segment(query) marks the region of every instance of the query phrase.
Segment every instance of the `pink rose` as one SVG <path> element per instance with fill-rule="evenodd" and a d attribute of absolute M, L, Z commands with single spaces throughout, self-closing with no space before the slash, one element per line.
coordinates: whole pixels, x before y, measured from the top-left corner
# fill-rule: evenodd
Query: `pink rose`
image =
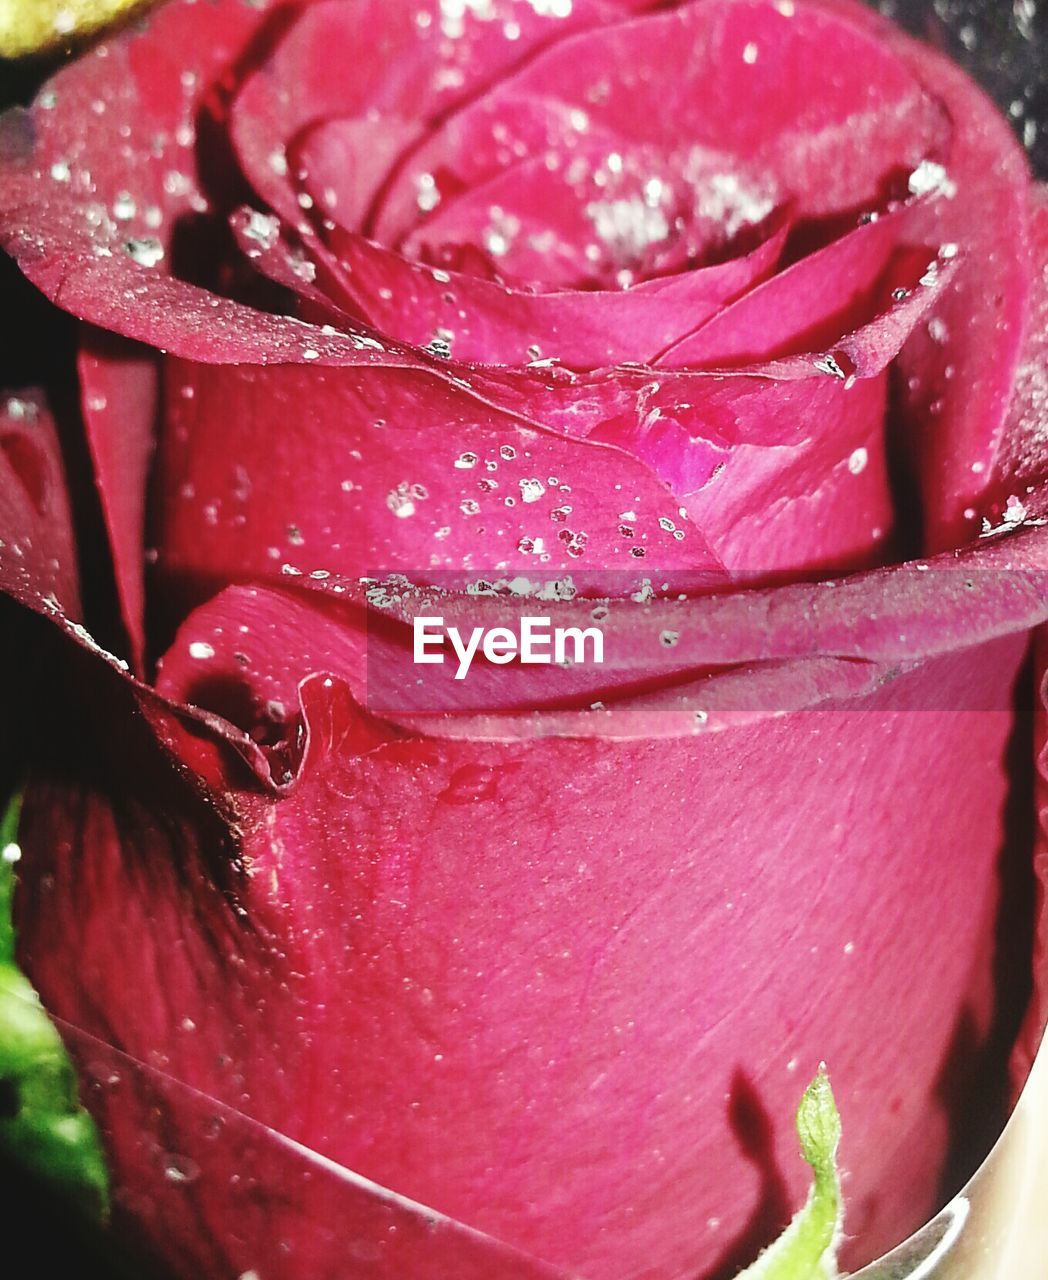
<path fill-rule="evenodd" d="M 1013 986 L 1030 959 L 1001 963 L 1010 876 L 1026 867 L 1030 761 L 1022 758 L 1032 634 L 1048 616 L 1045 357 L 1048 208 L 1006 123 L 959 69 L 851 0 L 703 0 L 656 6 L 619 0 L 329 0 L 283 5 L 178 0 L 60 71 L 29 109 L 0 119 L 0 238 L 34 284 L 81 320 L 80 407 L 111 558 L 118 658 L 91 639 L 85 614 L 58 436 L 42 397 L 12 397 L 0 427 L 0 586 L 20 604 L 18 643 L 45 647 L 48 690 L 32 694 L 33 717 L 59 716 L 35 757 L 25 807 L 18 922 L 24 963 L 81 1064 L 85 1100 L 103 1125 L 121 1228 L 187 1278 L 674 1277 L 730 1275 L 781 1227 L 805 1191 L 790 1121 L 804 1082 L 827 1061 L 844 1117 L 849 1266 L 895 1242 L 933 1210 L 960 1131 L 991 1120 L 1016 1030 Z M 422 680 L 412 658 L 412 617 L 514 622 L 522 597 L 563 626 L 603 627 L 605 665 L 446 667 Z M 1024 1052 L 1044 1021 L 1030 1011 Z"/>

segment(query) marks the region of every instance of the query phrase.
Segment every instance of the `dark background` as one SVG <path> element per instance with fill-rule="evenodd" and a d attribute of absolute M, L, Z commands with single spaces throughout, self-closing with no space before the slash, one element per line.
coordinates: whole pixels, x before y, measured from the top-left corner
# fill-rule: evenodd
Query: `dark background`
<path fill-rule="evenodd" d="M 1037 174 L 1048 179 L 1048 78 L 1038 66 L 1048 53 L 1048 5 L 1034 0 L 879 0 L 875 7 L 949 53 L 992 93 L 1027 148 Z M 0 1273 L 14 1280 L 132 1280 L 160 1280 L 152 1274 L 127 1262 L 114 1265 L 104 1241 L 99 1241 L 89 1227 L 52 1199 L 0 1154 Z M 72 326 L 25 286 L 9 261 L 0 254 L 0 301 L 5 317 L 0 323 L 0 391 L 33 384 L 69 388 L 69 363 L 72 351 Z M 0 108 L 30 99 L 36 87 L 65 55 L 10 63 L 0 60 Z"/>

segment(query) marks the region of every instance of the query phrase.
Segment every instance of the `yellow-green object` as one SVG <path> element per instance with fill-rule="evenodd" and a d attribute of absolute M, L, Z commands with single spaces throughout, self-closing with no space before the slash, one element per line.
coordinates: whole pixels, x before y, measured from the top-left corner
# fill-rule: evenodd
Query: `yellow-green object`
<path fill-rule="evenodd" d="M 68 42 L 75 37 L 92 33 L 109 24 L 142 4 L 144 0 L 0 0 L 0 57 L 12 58 L 50 49 Z"/>

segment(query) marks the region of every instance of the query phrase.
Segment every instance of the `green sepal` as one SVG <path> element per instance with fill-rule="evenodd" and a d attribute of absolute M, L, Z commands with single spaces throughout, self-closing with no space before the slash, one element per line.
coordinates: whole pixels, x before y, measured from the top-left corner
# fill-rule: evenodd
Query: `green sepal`
<path fill-rule="evenodd" d="M 796 1124 L 804 1159 L 812 1169 L 813 1179 L 807 1200 L 780 1237 L 749 1267 L 739 1276 L 738 1280 L 837 1280 L 836 1254 L 841 1232 L 843 1209 L 836 1155 L 841 1135 L 841 1124 L 828 1076 L 823 1067 L 804 1093 L 797 1113 Z"/>

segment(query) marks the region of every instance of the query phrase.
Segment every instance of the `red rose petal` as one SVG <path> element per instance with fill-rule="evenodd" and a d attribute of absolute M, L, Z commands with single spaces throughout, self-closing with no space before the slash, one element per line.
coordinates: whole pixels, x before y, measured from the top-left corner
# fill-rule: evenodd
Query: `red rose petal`
<path fill-rule="evenodd" d="M 442 197 L 395 246 L 408 256 L 441 267 L 467 249 L 484 249 L 494 273 L 507 282 L 519 281 L 534 292 L 550 292 L 567 287 L 624 289 L 623 271 L 633 280 L 649 279 L 738 255 L 741 245 L 753 245 L 754 233 L 776 205 L 763 174 L 746 172 L 734 157 L 731 174 L 725 174 L 725 157 L 686 148 L 674 151 L 634 145 L 624 154 L 599 135 L 575 138 L 569 152 L 528 156 L 499 170 L 479 185 Z M 315 172 L 311 170 L 310 191 L 321 202 Z M 430 203 L 434 196 L 420 192 L 419 203 Z"/>
<path fill-rule="evenodd" d="M 557 710 L 512 717 L 497 709 L 538 705 L 534 669 L 503 667 L 500 684 L 466 681 L 452 704 L 433 697 L 430 682 L 422 692 L 406 657 L 377 641 L 383 678 L 368 677 L 367 706 L 408 729 L 443 736 L 513 738 L 573 734 L 636 738 L 671 736 L 752 721 L 773 709 L 794 710 L 875 688 L 885 671 L 897 672 L 914 662 L 1040 625 L 1048 613 L 1048 543 L 1041 520 L 1035 519 L 959 553 L 821 583 L 713 595 L 703 578 L 684 578 L 655 593 L 640 618 L 631 600 L 607 601 L 601 625 L 612 672 L 603 679 L 635 689 L 628 698 L 609 702 L 595 718 L 591 711 Z M 382 611 L 386 619 L 407 622 L 417 613 L 439 612 L 449 625 L 472 628 L 480 607 L 476 599 L 414 592 L 400 582 L 388 585 Z M 597 601 L 581 598 L 568 602 L 543 602 L 540 609 L 561 626 L 593 626 Z M 484 602 L 484 625 L 518 625 L 522 604 L 505 600 Z M 301 579 L 308 590 L 328 594 L 327 582 Z M 470 714 L 451 718 L 432 713 L 446 706 Z M 1042 494 L 1031 510 L 1048 512 L 1048 496 Z M 690 585 L 700 599 L 677 598 Z M 671 653 L 666 653 L 664 634 L 676 636 Z M 677 674 L 691 666 L 691 681 Z M 652 697 L 635 690 L 655 688 Z"/>
<path fill-rule="evenodd" d="M 788 224 L 782 216 L 769 220 L 766 234 L 751 252 L 725 262 L 643 282 L 624 290 L 530 292 L 459 272 L 448 272 L 417 264 L 358 235 L 333 232 L 328 239 L 345 272 L 341 291 L 375 329 L 393 334 L 401 341 L 423 346 L 445 331 L 455 359 L 479 363 L 521 365 L 540 355 L 574 368 L 604 367 L 622 362 L 648 363 L 685 330 L 705 320 L 773 271 L 786 239 Z"/>
<path fill-rule="evenodd" d="M 906 37 L 899 29 L 855 0 L 809 0 L 890 45 L 946 111 L 950 124 L 950 145 L 940 158 L 956 191 L 954 199 L 927 207 L 924 227 L 914 228 L 925 243 L 958 243 L 967 261 L 937 312 L 935 329 L 915 336 L 901 357 L 908 419 L 912 426 L 916 464 L 924 493 L 930 550 L 953 545 L 976 533 L 980 506 L 997 495 L 991 484 L 999 453 L 1007 450 L 1005 424 L 1016 373 L 1035 262 L 1031 255 L 1028 204 L 1031 181 L 1027 158 L 1004 117 L 977 84 L 946 57 L 924 43 Z"/>
<path fill-rule="evenodd" d="M 369 588 L 365 599 L 350 606 L 328 592 L 297 592 L 231 586 L 191 613 L 158 666 L 158 692 L 177 703 L 189 703 L 229 719 L 265 748 L 274 776 L 292 777 L 299 765 L 300 685 L 309 676 L 329 673 L 346 682 L 359 705 L 386 722 L 415 725 L 427 717 L 441 731 L 436 716 L 588 709 L 591 704 L 670 687 L 690 694 L 706 673 L 696 669 L 691 647 L 669 649 L 641 606 L 630 603 L 609 629 L 603 663 L 545 667 L 495 666 L 478 655 L 465 680 L 455 679 L 456 660 L 422 670 L 412 662 L 412 635 L 399 610 L 381 601 L 412 598 L 409 588 L 399 597 L 396 583 Z M 521 614 L 546 614 L 558 625 L 592 626 L 612 616 L 612 607 L 600 601 L 513 597 L 505 587 L 499 596 L 472 598 L 463 618 L 462 598 L 437 590 L 414 600 L 413 612 L 448 610 L 450 621 L 464 624 L 466 635 L 477 625 L 518 627 Z M 829 659 L 820 673 L 827 690 L 840 672 Z M 702 692 L 708 699 L 712 694 L 707 680 Z M 740 689 L 726 691 L 738 699 Z"/>
<path fill-rule="evenodd" d="M 987 542 L 974 551 L 831 582 L 701 597 L 711 586 L 698 575 L 618 600 L 523 594 L 527 580 L 495 579 L 490 596 L 466 596 L 441 586 L 416 588 L 400 576 L 362 588 L 303 577 L 284 590 L 233 586 L 191 613 L 162 662 L 158 678 L 162 694 L 222 714 L 269 745 L 294 740 L 299 683 L 312 674 L 331 674 L 347 682 L 359 703 L 388 722 L 436 736 L 529 738 L 543 734 L 624 737 L 690 735 L 699 723 L 708 730 L 867 692 L 914 662 L 1035 626 L 1047 615 L 1045 536 L 1038 526 Z M 435 613 L 467 634 L 477 625 L 516 628 L 526 613 L 547 615 L 556 626 L 599 627 L 604 637 L 604 664 L 554 671 L 514 664 L 492 669 L 478 658 L 465 681 L 453 680 L 453 666 L 421 669 L 412 662 L 411 618 Z M 532 592 L 550 580 L 532 577 Z M 599 714 L 588 708 L 600 698 Z"/>
<path fill-rule="evenodd" d="M 297 318 L 321 327 L 320 337 L 329 338 L 332 324 L 339 330 L 352 329 L 363 323 L 361 317 L 346 305 L 337 264 L 322 247 L 313 245 L 309 254 L 293 231 L 279 225 L 275 218 L 245 206 L 232 211 L 229 224 L 239 250 L 263 276 L 290 292 Z M 383 346 L 378 336 L 374 336 L 375 346 Z"/>
<path fill-rule="evenodd" d="M 222 361 L 304 360 L 315 349 L 351 363 L 390 359 L 376 340 L 365 333 L 331 336 L 252 309 L 170 274 L 189 242 L 197 256 L 207 256 L 199 238 L 211 215 L 197 170 L 196 125 L 203 95 L 265 19 L 265 10 L 230 0 L 204 6 L 175 1 L 150 16 L 144 31 L 123 33 L 57 73 L 30 112 L 14 110 L 0 118 L 0 242 L 37 286 L 64 309 L 118 334 L 192 358 Z"/>
<path fill-rule="evenodd" d="M 929 269 L 927 251 L 891 256 L 891 247 L 910 214 L 908 206 L 850 234 L 765 286 L 769 308 L 788 319 L 773 354 L 797 350 L 807 339 L 827 342 L 823 351 L 741 370 L 736 378 L 668 372 L 657 379 L 640 373 L 604 372 L 582 379 L 550 377 L 544 385 L 539 369 L 526 376 L 491 369 L 469 373 L 474 392 L 541 427 L 619 446 L 648 464 L 698 521 L 707 540 L 719 544 L 718 558 L 731 568 L 770 573 L 781 569 L 862 567 L 884 558 L 894 528 L 893 499 L 887 478 L 883 386 L 851 390 L 849 379 L 878 377 L 951 278 L 952 260 Z M 718 350 L 719 318 L 687 340 L 691 358 L 726 356 L 752 332 L 747 300 L 722 313 L 729 326 Z M 862 287 L 843 318 L 867 322 L 853 333 L 840 333 L 838 301 L 827 281 L 850 268 Z M 294 268 L 278 245 L 270 249 L 268 270 L 289 280 Z M 475 417 L 450 430 L 462 454 L 476 452 L 470 430 Z M 436 291 L 445 287 L 426 268 L 399 264 L 413 279 Z M 374 562 L 366 571 L 421 570 L 424 558 L 412 564 Z M 821 283 L 823 315 L 807 293 L 812 282 Z M 504 568 L 538 566 L 524 559 L 502 563 Z M 408 443 L 402 435 L 388 437 L 395 450 Z M 713 331 L 705 353 L 700 350 L 707 330 Z M 331 568 L 313 560 L 309 568 Z"/>
<path fill-rule="evenodd" d="M 784 426 L 791 422 L 799 429 L 772 442 L 748 439 L 744 429 L 730 446 L 717 449 L 689 434 L 695 428 L 672 413 L 640 421 L 628 418 L 607 423 L 594 433 L 647 462 L 679 494 L 683 508 L 725 566 L 757 575 L 865 567 L 882 561 L 894 530 L 895 516 L 886 460 L 883 421 L 886 408 L 886 378 L 865 378 L 849 389 L 841 381 L 818 375 L 796 383 L 762 384 L 754 379 L 711 378 L 696 387 L 698 394 L 689 409 L 698 421 L 731 413 L 741 425 L 747 419 L 766 427 L 763 413 L 772 414 Z M 832 541 L 823 533 L 832 527 Z"/>
<path fill-rule="evenodd" d="M 106 670 L 107 722 L 121 724 L 104 799 L 62 784 L 29 796 L 23 941 L 57 1007 L 200 1090 L 195 1096 L 146 1070 L 137 1112 L 122 1095 L 108 1112 L 126 1168 L 157 1169 L 168 1190 L 154 1236 L 195 1274 L 214 1266 L 253 1266 L 229 1227 L 265 1220 L 289 1280 L 375 1268 L 339 1238 L 311 1257 L 327 1197 L 288 1202 L 288 1183 L 304 1155 L 281 1138 L 259 1163 L 238 1142 L 213 1159 L 205 1136 L 189 1153 L 143 1142 L 142 1115 L 158 1102 L 174 1133 L 201 1117 L 187 1100 L 215 1094 L 257 1118 L 543 1254 L 609 1277 L 626 1265 L 668 1275 L 748 1255 L 778 1225 L 756 1208 L 777 1198 L 776 1155 L 755 1140 L 768 1110 L 772 1145 L 795 1149 L 787 1124 L 803 1076 L 825 1055 L 855 1106 L 844 1118 L 860 1176 L 849 1224 L 872 1251 L 920 1215 L 944 1145 L 941 1068 L 951 1035 L 983 1037 L 994 857 L 1007 779 L 999 766 L 1022 630 L 1044 619 L 1045 531 L 1022 523 L 952 559 L 955 582 L 923 566 L 694 604 L 673 662 L 757 659 L 755 667 L 640 696 L 602 715 L 570 709 L 515 716 L 491 702 L 418 716 L 433 737 L 403 736 L 365 715 L 337 682 L 306 681 L 301 749 L 283 774 L 251 738 L 222 723 L 193 672 L 192 615 L 167 668 L 172 692 L 197 696 L 212 714 L 181 710 Z M 239 372 L 174 365 L 205 403 L 187 477 L 205 496 L 179 496 L 165 572 L 186 571 L 197 589 L 262 571 L 240 515 L 279 532 L 291 509 L 283 467 L 311 486 L 307 553 L 342 554 L 353 537 L 416 565 L 425 540 L 378 525 L 376 500 L 355 529 L 331 499 L 346 436 L 330 437 L 331 415 L 349 405 L 356 432 L 388 375 L 328 370 L 307 380 L 301 365 L 367 361 L 409 366 L 404 391 L 405 440 L 367 481 L 399 524 L 410 525 L 425 501 L 399 464 L 439 469 L 433 442 L 438 417 L 454 437 L 480 417 L 503 479 L 502 428 L 570 463 L 579 512 L 604 516 L 624 455 L 593 443 L 603 431 L 641 437 L 648 465 L 627 462 L 655 513 L 668 494 L 650 471 L 673 468 L 676 491 L 709 481 L 721 452 L 788 450 L 790 412 L 841 414 L 871 458 L 860 500 L 825 440 L 803 441 L 785 504 L 828 493 L 833 513 L 777 527 L 786 563 L 815 563 L 876 510 L 880 454 L 856 423 L 879 421 L 880 382 L 800 377 L 804 364 L 732 378 L 620 374 L 573 381 L 486 373 L 455 389 L 463 370 L 301 325 L 212 298 L 146 265 L 155 206 L 165 227 L 194 197 L 167 202 L 166 173 L 184 173 L 182 151 L 127 157 L 118 130 L 144 120 L 133 84 L 156 81 L 157 132 L 187 128 L 201 85 L 180 85 L 201 57 L 221 62 L 257 17 L 224 4 L 212 38 L 164 42 L 174 18 L 111 47 L 112 86 L 89 59 L 65 75 L 76 90 L 30 140 L 16 116 L 3 125 L 2 234 L 62 304 L 201 361 L 288 361 L 299 369 Z M 1024 286 L 1025 170 L 977 94 L 901 39 L 897 48 L 947 100 L 963 159 L 945 158 L 961 195 L 914 234 L 919 247 L 951 240 L 976 253 L 939 354 L 919 339 L 904 356 L 925 397 L 956 355 L 955 378 L 925 458 L 933 536 L 943 543 L 951 508 L 982 496 L 997 430 L 1010 391 Z M 388 1269 L 543 1275 L 542 1268 L 444 1228 L 420 1247 L 414 1209 L 394 1223 L 407 1243 Z M 304 615 L 283 601 L 262 651 L 288 705 L 305 664 L 336 658 L 334 637 L 295 629 Z M 0 520 L 19 536 L 56 454 L 48 444 L 38 469 L 17 432 L 0 492 Z M 235 793 L 237 812 L 217 816 L 135 751 L 142 722 L 200 785 Z M 924 299 L 877 319 L 848 349 L 858 372 L 876 374 Z M 676 515 L 657 559 L 674 571 L 717 562 L 693 523 Z M 108 116 L 98 174 L 65 146 L 98 94 Z M 1020 382 L 1024 480 L 1039 476 L 1037 382 Z M 55 597 L 72 610 L 64 521 L 54 507 L 40 542 L 62 569 Z M 925 664 L 871 694 L 896 663 L 1013 633 L 1015 638 Z M 683 737 L 704 692 L 724 709 L 722 733 Z M 28 587 L 19 570 L 6 586 L 37 604 L 49 564 L 34 550 Z M 724 1223 L 697 1237 L 693 1206 L 721 1197 Z M 928 127 L 915 141 L 941 140 L 937 109 L 901 98 Z M 799 161 L 834 188 L 840 155 Z M 261 424 L 257 442 L 222 433 L 252 410 Z M 642 641 L 656 652 L 658 622 L 680 617 L 659 601 Z M 883 1097 L 896 1101 L 897 1147 L 885 1139 Z M 621 550 L 603 525 L 590 564 Z M 726 1233 L 751 1204 L 753 1232 L 729 1242 Z M 654 408 L 679 431 L 673 448 L 659 440 Z M 676 733 L 677 741 L 618 743 L 618 735 Z M 937 975 L 899 995 L 898 973 Z M 227 592 L 205 617 L 214 622 L 241 599 Z M 475 569 L 465 539 L 447 562 Z M 948 1072 L 950 1096 L 964 1114 L 965 1088 Z M 303 410 L 326 377 L 338 392 Z M 338 578 L 304 579 L 314 591 L 336 592 Z M 1046 510 L 1038 493 L 1022 497 L 1032 520 Z M 743 719 L 734 721 L 738 683 L 748 681 Z M 276 1190 L 239 1189 L 253 1171 Z M 810 952 L 808 926 L 836 956 Z M 146 722 L 122 714 L 133 690 Z M 56 184 L 41 220 L 40 182 Z M 194 1212 L 171 1209 L 174 1186 Z M 861 179 L 871 148 L 854 148 Z M 825 65 L 848 53 L 841 35 Z M 796 713 L 769 724 L 769 706 Z M 733 1089 L 732 1066 L 753 1075 Z M 433 400 L 434 422 L 413 420 Z"/>
<path fill-rule="evenodd" d="M 651 678 L 666 671 L 666 654 L 660 639 L 667 630 L 677 635 L 672 655 L 675 666 L 690 664 L 697 675 L 692 685 L 680 680 L 667 696 L 633 696 L 619 704 L 612 702 L 595 719 L 591 711 L 558 711 L 522 717 L 484 714 L 485 703 L 459 706 L 471 716 L 453 719 L 411 714 L 414 692 L 380 706 L 383 715 L 406 727 L 440 735 L 509 738 L 562 733 L 656 738 L 694 732 L 697 724 L 715 728 L 776 709 L 793 710 L 864 691 L 886 670 L 900 671 L 912 663 L 1039 626 L 1048 614 L 1048 538 L 1039 524 L 983 543 L 962 554 L 945 553 L 933 559 L 823 582 L 678 600 L 676 583 L 650 600 L 639 620 L 633 601 L 606 601 L 608 613 L 600 625 L 617 670 Z M 594 601 L 579 599 L 565 604 L 542 604 L 559 625 L 592 626 Z M 478 610 L 475 600 L 447 597 L 438 603 L 446 623 L 469 627 Z M 385 615 L 406 621 L 424 610 L 418 594 L 401 588 L 402 600 L 386 605 Z M 512 625 L 521 613 L 519 601 L 484 617 L 497 625 Z M 499 701 L 512 705 L 513 666 L 505 668 Z M 761 677 L 740 687 L 738 674 Z M 308 588 L 324 592 L 324 584 L 310 582 Z"/>
<path fill-rule="evenodd" d="M 644 7 L 644 0 L 575 0 L 565 14 L 527 0 L 493 0 L 479 12 L 466 6 L 459 15 L 430 0 L 412 6 L 369 0 L 351 5 L 333 0 L 303 6 L 291 19 L 260 70 L 246 77 L 234 103 L 230 131 L 241 164 L 259 196 L 290 222 L 301 220 L 293 184 L 288 179 L 286 148 L 302 130 L 331 118 L 354 119 L 341 133 L 340 141 L 352 149 L 342 157 L 352 162 L 336 176 L 343 216 L 352 222 L 362 219 L 395 158 L 443 111 L 473 94 L 543 45 L 573 29 L 614 21 L 630 10 Z M 363 60 L 358 55 L 365 42 L 377 55 Z"/>
<path fill-rule="evenodd" d="M 814 361 L 816 367 L 848 383 L 855 379 L 876 377 L 887 372 L 923 318 L 933 310 L 937 302 L 948 292 L 959 266 L 954 257 L 929 257 L 926 248 L 895 254 L 879 281 L 874 298 L 880 308 L 851 332 L 828 344 L 822 357 Z M 753 367 L 755 371 L 781 377 L 808 378 L 812 356 L 790 355 Z"/>
<path fill-rule="evenodd" d="M 89 794 L 38 789 L 27 809 L 27 873 L 20 923 L 24 954 L 50 1008 L 147 1063 L 161 1054 L 164 1073 L 365 1176 L 564 1268 L 601 1278 L 643 1268 L 658 1277 L 700 1272 L 773 1234 L 805 1191 L 788 1120 L 802 1081 L 824 1057 L 833 1067 L 849 1139 L 851 1227 L 870 1254 L 925 1215 L 953 1109 L 970 1105 L 967 1082 L 941 1083 L 956 1035 L 985 1035 L 999 820 L 1008 781 L 996 764 L 1011 722 L 1007 696 L 1024 643 L 1012 640 L 924 667 L 872 698 L 701 737 L 627 743 L 546 739 L 520 743 L 399 740 L 376 730 L 337 683 L 305 685 L 306 753 L 299 786 L 277 803 L 241 792 L 237 807 L 251 874 L 235 878 L 240 917 L 216 885 L 193 823 L 155 824 L 159 793 L 112 811 Z M 213 1156 L 188 1135 L 209 1171 L 198 1189 L 185 1178 L 180 1248 L 197 1259 L 228 1237 L 236 1144 Z M 285 1193 L 262 1187 L 295 1243 L 309 1227 Z M 720 1221 L 696 1233 L 692 1209 L 700 1202 Z M 130 1144 L 137 1110 L 110 1118 Z M 179 1102 L 159 1098 L 166 1125 L 187 1114 Z M 885 1142 L 884 1099 L 892 1110 L 898 1143 Z M 899 973 L 936 976 L 899 989 Z M 173 1137 L 155 1159 L 184 1154 Z M 101 894 L 120 911 L 92 911 Z"/>
<path fill-rule="evenodd" d="M 110 537 L 117 587 L 134 666 L 141 671 L 145 652 L 144 532 L 147 470 L 152 454 L 158 405 L 157 356 L 153 350 L 125 343 L 97 329 L 86 329 L 82 336 L 79 366 L 84 421 L 95 469 L 97 486 Z"/>
<path fill-rule="evenodd" d="M 471 390 L 418 371 L 359 376 L 337 367 L 218 367 L 171 361 L 164 435 L 158 461 L 157 547 L 164 588 L 193 583 L 193 594 L 248 577 L 278 582 L 302 576 L 346 582 L 364 575 L 516 572 L 525 570 L 638 583 L 649 557 L 661 570 L 719 568 L 700 534 L 679 514 L 679 503 L 647 466 L 612 446 L 566 438 L 540 421 L 498 409 Z M 627 536 L 619 530 L 628 509 L 637 517 Z"/>
<path fill-rule="evenodd" d="M 1039 186 L 1031 192 L 1030 228 L 1033 257 L 1039 268 L 1033 275 L 1029 314 L 1006 425 L 994 470 L 989 479 L 989 487 L 1004 494 L 1017 491 L 1025 496 L 1027 485 L 1044 479 L 1048 471 L 1048 388 L 1045 381 L 1048 368 L 1048 190 Z"/>
<path fill-rule="evenodd" d="M 41 250 L 25 229 L 37 218 L 29 202 L 11 212 L 11 223 L 18 227 L 4 245 L 30 279 L 59 306 L 77 316 L 144 345 L 160 345 L 161 349 L 186 359 L 226 363 L 305 363 L 320 356 L 339 364 L 418 365 L 423 361 L 386 346 L 362 329 L 328 333 L 316 327 L 258 311 L 182 281 L 158 274 L 132 260 L 95 256 L 92 246 L 49 224 L 56 237 L 50 250 Z"/>
<path fill-rule="evenodd" d="M 521 155 L 570 150 L 576 140 L 596 134 L 628 153 L 632 145 L 691 146 L 721 155 L 730 175 L 733 156 L 778 185 L 780 198 L 794 200 L 799 215 L 817 216 L 876 203 L 889 176 L 916 165 L 944 141 L 944 120 L 937 105 L 888 46 L 803 3 L 789 17 L 771 0 L 717 0 L 674 9 L 564 39 L 455 114 L 404 162 L 386 194 L 371 234 L 384 243 L 393 243 L 416 221 L 418 184 L 426 174 L 453 193 L 476 185 Z M 628 74 L 608 75 L 611 68 L 628 69 Z"/>
<path fill-rule="evenodd" d="M 809 364 L 811 377 L 752 376 L 605 374 L 573 381 L 476 374 L 471 394 L 420 374 L 358 376 L 325 366 L 305 376 L 292 369 L 235 369 L 187 365 L 173 382 L 159 468 L 164 502 L 157 529 L 161 573 L 214 588 L 250 575 L 271 581 L 311 574 L 344 580 L 396 571 L 433 576 L 452 570 L 504 574 L 569 571 L 613 594 L 632 590 L 643 573 L 719 568 L 722 562 L 708 542 L 732 527 L 733 571 L 771 572 L 813 566 L 863 566 L 882 557 L 893 525 L 880 436 L 884 403 L 878 386 L 857 389 Z M 708 534 L 684 510 L 709 482 L 751 497 L 737 510 L 710 498 Z M 783 508 L 766 541 L 754 538 L 768 511 L 755 512 L 754 486 L 771 486 Z M 292 490 L 283 482 L 285 468 L 311 481 Z M 856 450 L 866 450 L 865 461 L 849 470 Z"/>
<path fill-rule="evenodd" d="M 866 322 L 878 301 L 875 289 L 901 243 L 913 218 L 913 201 L 886 209 L 813 253 L 808 254 L 738 300 L 659 356 L 659 367 L 679 368 L 686 367 L 724 368 L 742 364 L 763 362 L 794 354 L 830 348 L 841 334 Z M 933 257 L 936 245 L 925 259 Z"/>
<path fill-rule="evenodd" d="M 611 443 L 645 462 L 670 489 L 727 570 L 757 576 L 816 567 L 861 568 L 885 557 L 895 521 L 885 467 L 883 378 L 870 366 L 870 385 L 854 385 L 822 355 L 723 374 L 670 371 L 603 373 L 553 386 L 538 403 L 544 425 L 582 438 Z M 526 410 L 524 381 L 479 371 L 473 379 L 478 390 L 493 382 L 491 396 L 518 413 Z"/>
<path fill-rule="evenodd" d="M 75 623 L 81 615 L 76 549 L 62 454 L 55 426 L 43 395 L 34 389 L 0 396 L 0 590 L 30 608 L 53 615 L 61 614 Z"/>
<path fill-rule="evenodd" d="M 909 401 L 909 419 L 915 425 L 931 550 L 957 543 L 972 526 L 964 511 L 976 502 L 1002 443 L 1004 422 L 1012 393 L 1029 292 L 1031 269 L 1027 217 L 1029 179 L 1025 154 L 996 110 L 957 68 L 928 52 L 926 65 L 936 71 L 927 81 L 948 103 L 955 125 L 948 170 L 959 191 L 956 199 L 927 208 L 928 227 L 918 230 L 924 240 L 962 245 L 964 260 L 935 313 L 945 341 L 931 327 L 917 333 L 899 360 L 903 377 L 915 380 Z"/>
<path fill-rule="evenodd" d="M 1033 672 L 1036 695 L 1034 710 L 1034 774 L 1033 797 L 1035 806 L 1033 868 L 1039 894 L 1034 925 L 1034 951 L 1032 959 L 1033 997 L 1022 1031 L 1013 1053 L 1012 1066 L 1016 1092 L 1024 1084 L 1048 1026 L 1048 631 L 1042 626 L 1035 638 Z"/>
<path fill-rule="evenodd" d="M 58 1027 L 81 1069 L 81 1085 L 116 1157 L 114 1224 L 124 1238 L 141 1244 L 185 1275 L 250 1274 L 260 1263 L 268 1280 L 347 1280 L 367 1274 L 368 1280 L 500 1280 L 567 1280 L 561 1272 L 364 1178 L 175 1079 L 153 1065 L 136 1059 L 61 1020 Z M 171 1118 L 172 1150 L 165 1150 L 136 1121 L 143 1109 Z M 188 1199 L 200 1206 L 200 1218 L 186 1212 Z M 134 1210 L 148 1203 L 148 1213 L 136 1219 Z"/>

